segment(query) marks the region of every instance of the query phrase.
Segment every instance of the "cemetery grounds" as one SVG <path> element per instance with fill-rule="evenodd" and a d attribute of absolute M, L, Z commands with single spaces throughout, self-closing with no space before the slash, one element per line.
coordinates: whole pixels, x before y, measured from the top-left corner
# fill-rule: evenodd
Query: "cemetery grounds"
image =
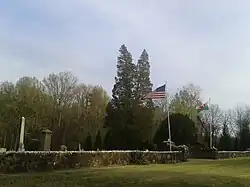
<path fill-rule="evenodd" d="M 85 168 L 73 170 L 56 171 L 47 173 L 32 173 L 0 175 L 0 187 L 30 187 L 34 186 L 39 187 L 50 187 L 54 186 L 63 187 L 72 187 L 81 186 L 90 187 L 94 186 L 107 187 L 124 187 L 122 186 L 131 187 L 158 187 L 163 186 L 194 187 L 214 186 L 227 187 L 250 186 L 250 160 L 249 156 L 244 158 L 239 158 L 219 160 L 191 160 L 187 162 L 175 164 L 155 165 L 117 166 L 97 168 Z"/>

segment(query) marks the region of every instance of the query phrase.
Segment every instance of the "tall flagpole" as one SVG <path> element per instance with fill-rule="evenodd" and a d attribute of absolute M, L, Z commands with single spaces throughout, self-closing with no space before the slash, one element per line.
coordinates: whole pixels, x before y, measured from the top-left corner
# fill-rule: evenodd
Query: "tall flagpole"
<path fill-rule="evenodd" d="M 210 118 L 209 122 L 210 132 L 210 148 L 212 148 L 212 143 L 213 145 L 212 138 L 212 124 L 211 115 L 210 106 L 211 102 L 211 98 L 209 98 L 208 107 L 209 107 L 208 110 L 209 108 Z"/>
<path fill-rule="evenodd" d="M 170 113 L 169 115 L 170 111 L 169 113 L 170 107 L 170 98 L 166 91 L 166 85 L 167 85 L 165 81 L 165 94 L 167 98 L 167 116 L 168 122 L 167 120 L 168 124 L 168 131 L 169 141 L 170 151 L 172 151 L 171 136 L 171 131 L 170 126 L 171 128 L 170 121 Z"/>

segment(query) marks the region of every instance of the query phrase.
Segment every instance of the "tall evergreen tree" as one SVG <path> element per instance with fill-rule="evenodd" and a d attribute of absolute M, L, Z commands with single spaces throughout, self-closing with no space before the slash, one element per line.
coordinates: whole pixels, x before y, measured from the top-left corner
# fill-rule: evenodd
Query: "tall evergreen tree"
<path fill-rule="evenodd" d="M 223 124 L 223 131 L 221 136 L 220 139 L 219 145 L 220 149 L 227 151 L 232 150 L 233 142 L 232 137 L 230 135 L 227 123 L 225 121 Z"/>
<path fill-rule="evenodd" d="M 92 148 L 92 138 L 90 134 L 88 132 L 88 134 L 84 143 L 84 149 L 87 150 L 91 150 Z"/>
<path fill-rule="evenodd" d="M 112 90 L 112 101 L 113 101 L 115 105 L 124 106 L 125 108 L 130 107 L 131 109 L 132 105 L 132 100 L 134 99 L 135 95 L 135 66 L 133 63 L 132 55 L 128 51 L 126 46 L 122 45 L 119 51 L 121 53 L 120 54 L 117 59 L 117 75 L 115 78 L 115 84 Z"/>
<path fill-rule="evenodd" d="M 109 138 L 113 139 L 114 142 L 110 148 L 117 149 L 122 149 L 131 148 L 135 146 L 130 142 L 133 138 L 134 118 L 133 108 L 135 103 L 135 75 L 136 69 L 132 59 L 132 55 L 128 51 L 126 46 L 123 44 L 119 50 L 120 54 L 117 59 L 117 75 L 115 78 L 115 82 L 114 86 L 112 90 L 112 101 L 108 104 L 107 108 L 106 125 L 109 129 Z"/>
<path fill-rule="evenodd" d="M 137 107 L 134 112 L 136 116 L 136 122 L 139 134 L 136 135 L 140 138 L 143 143 L 145 146 L 145 142 L 150 142 L 152 139 L 154 130 L 153 128 L 155 127 L 153 123 L 154 113 L 154 106 L 152 100 L 150 99 L 145 100 L 145 96 L 152 91 L 152 84 L 150 78 L 150 68 L 149 57 L 147 51 L 144 49 L 137 63 L 136 68 L 136 86 L 135 84 L 136 90 L 136 101 L 138 106 Z"/>
<path fill-rule="evenodd" d="M 98 130 L 98 132 L 96 136 L 95 142 L 95 146 L 94 144 L 95 149 L 102 149 L 102 139 L 100 130 Z"/>
<path fill-rule="evenodd" d="M 249 146 L 250 148 L 250 142 L 249 144 L 250 136 L 249 121 L 250 120 L 247 117 L 243 118 L 244 119 L 238 121 L 238 124 L 240 128 L 239 135 L 239 148 L 242 150 L 246 150 Z"/>
<path fill-rule="evenodd" d="M 144 49 L 138 61 L 137 65 L 136 82 L 137 97 L 138 99 L 143 100 L 148 93 L 152 91 L 152 84 L 150 78 L 150 68 L 149 57 L 147 51 Z"/>

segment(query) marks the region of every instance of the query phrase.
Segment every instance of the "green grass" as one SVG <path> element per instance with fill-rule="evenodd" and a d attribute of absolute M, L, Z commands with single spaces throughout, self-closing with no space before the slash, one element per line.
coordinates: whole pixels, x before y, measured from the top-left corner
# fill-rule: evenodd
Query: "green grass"
<path fill-rule="evenodd" d="M 0 186 L 27 187 L 53 187 L 51 186 L 60 187 L 69 187 L 84 186 L 88 187 L 97 186 L 122 187 L 120 186 L 133 187 L 152 187 L 167 186 L 192 187 L 215 186 L 225 187 L 250 186 L 250 158 L 238 158 L 240 159 L 216 160 L 192 160 L 188 162 L 168 165 L 157 165 L 135 166 L 121 166 L 105 168 L 82 169 L 76 170 L 59 171 L 47 173 L 17 174 L 11 175 L 0 175 Z"/>

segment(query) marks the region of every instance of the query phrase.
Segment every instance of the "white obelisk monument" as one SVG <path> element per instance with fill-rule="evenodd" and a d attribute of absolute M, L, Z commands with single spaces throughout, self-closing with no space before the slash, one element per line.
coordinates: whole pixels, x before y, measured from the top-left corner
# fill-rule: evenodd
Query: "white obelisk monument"
<path fill-rule="evenodd" d="M 19 142 L 19 147 L 18 151 L 24 151 L 25 150 L 24 147 L 24 136 L 25 122 L 25 118 L 23 117 L 22 116 L 21 123 L 20 137 Z"/>

